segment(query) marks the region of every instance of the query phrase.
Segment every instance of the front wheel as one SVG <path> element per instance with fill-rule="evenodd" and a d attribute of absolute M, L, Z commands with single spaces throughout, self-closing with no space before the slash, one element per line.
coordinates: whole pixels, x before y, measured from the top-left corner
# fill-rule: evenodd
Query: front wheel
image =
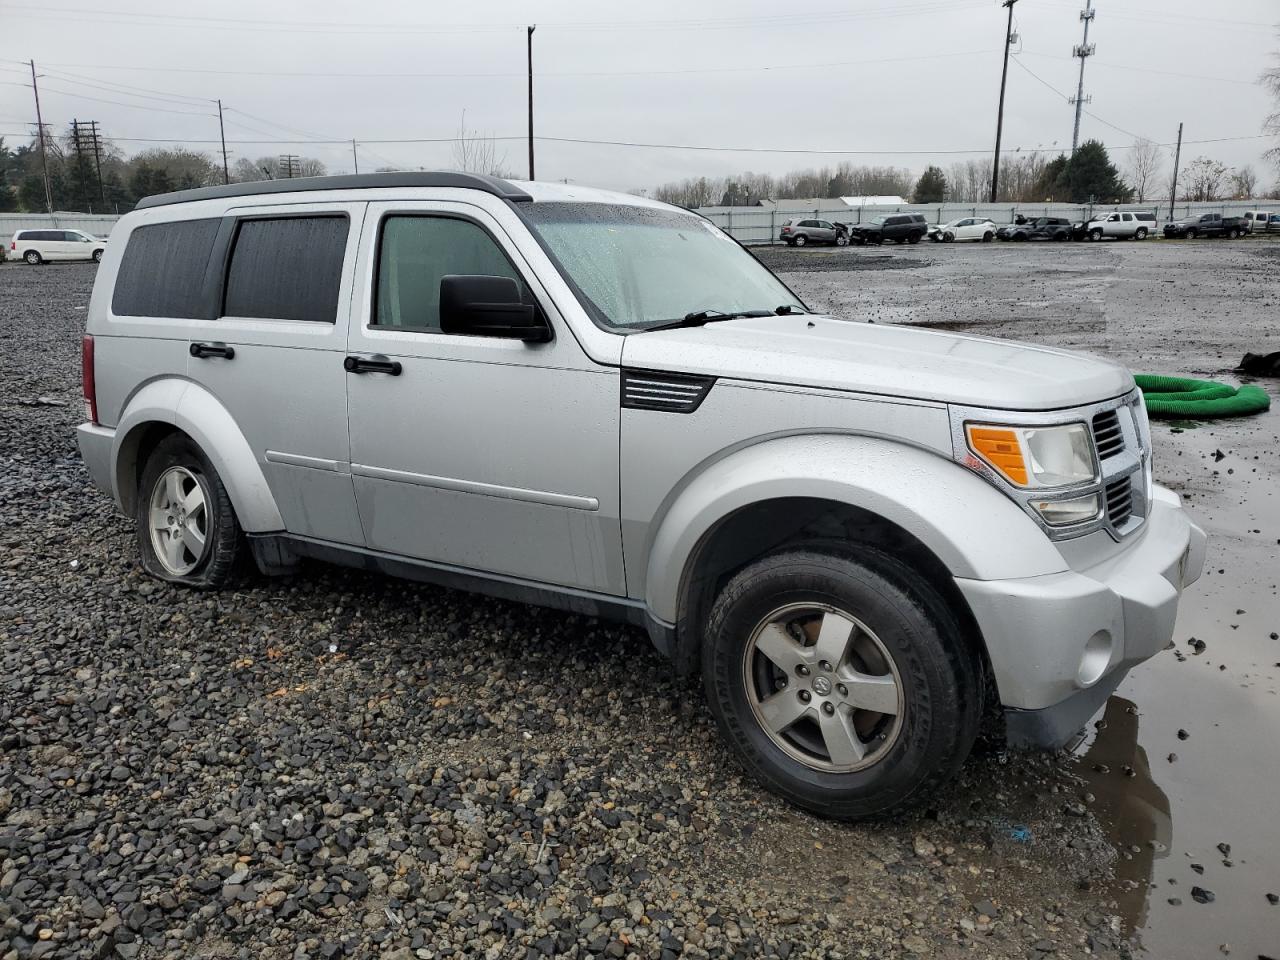
<path fill-rule="evenodd" d="M 1101 228 L 1096 228 L 1089 231 L 1088 236 L 1090 240 L 1095 242 L 1103 240 L 1103 232 Z"/>
<path fill-rule="evenodd" d="M 942 238 L 944 242 L 950 243 L 955 241 L 955 234 L 949 231 L 944 233 Z"/>
<path fill-rule="evenodd" d="M 989 231 L 983 234 L 982 238 L 982 242 L 987 243 L 991 242 L 994 238 L 994 234 Z"/>
<path fill-rule="evenodd" d="M 1185 237 L 1190 240 L 1194 240 L 1197 236 L 1197 230 L 1193 228 L 1189 228 L 1185 233 Z"/>
<path fill-rule="evenodd" d="M 956 620 L 932 588 L 908 567 L 870 547 L 854 551 L 806 549 L 774 554 L 742 570 L 724 587 L 708 618 L 703 651 L 704 682 L 710 705 L 724 736 L 744 767 L 770 790 L 819 815 L 849 820 L 881 815 L 921 800 L 958 770 L 975 740 L 982 711 L 981 685 L 975 659 L 964 648 Z"/>
<path fill-rule="evenodd" d="M 100 250 L 95 250 L 92 255 L 92 260 L 96 263 L 100 263 L 103 257 L 104 251 Z"/>
<path fill-rule="evenodd" d="M 144 569 L 159 579 L 199 588 L 214 589 L 226 586 L 232 580 L 242 540 L 241 531 L 227 491 L 211 462 L 189 438 L 174 434 L 161 442 L 148 458 L 137 493 L 136 530 Z"/>

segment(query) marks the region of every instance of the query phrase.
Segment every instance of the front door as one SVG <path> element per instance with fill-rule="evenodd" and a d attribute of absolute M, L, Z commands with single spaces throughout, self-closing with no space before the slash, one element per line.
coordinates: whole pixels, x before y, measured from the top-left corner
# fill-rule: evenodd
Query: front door
<path fill-rule="evenodd" d="M 303 216 L 292 205 L 251 207 L 231 211 L 219 222 L 212 266 L 225 278 L 218 320 L 191 322 L 191 348 L 187 368 L 190 379 L 212 393 L 232 417 L 260 465 L 288 533 L 354 545 L 364 544 L 350 475 L 344 362 L 352 277 L 365 203 L 309 203 Z"/>
<path fill-rule="evenodd" d="M 459 201 L 370 203 L 362 242 L 372 255 L 363 258 L 348 344 L 353 370 L 347 377 L 353 478 L 367 545 L 376 550 L 469 570 L 617 595 L 625 593 L 621 554 L 618 463 L 619 372 L 591 362 L 499 222 L 479 206 Z M 517 279 L 528 302 L 539 304 L 554 330 L 554 339 L 546 344 L 440 332 L 439 285 L 445 275 L 507 276 Z"/>

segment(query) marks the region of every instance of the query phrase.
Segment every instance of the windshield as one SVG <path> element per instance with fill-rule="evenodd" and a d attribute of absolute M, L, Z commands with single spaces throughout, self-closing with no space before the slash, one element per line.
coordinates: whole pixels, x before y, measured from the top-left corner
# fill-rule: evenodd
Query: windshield
<path fill-rule="evenodd" d="M 886 217 L 882 216 L 877 216 L 873 218 L 867 223 L 874 225 L 882 225 L 885 223 Z"/>
<path fill-rule="evenodd" d="M 677 211 L 631 205 L 578 202 L 533 202 L 520 208 L 598 322 L 623 333 L 677 320 L 701 310 L 732 314 L 744 311 L 772 311 L 783 306 L 805 309 L 796 296 L 742 247 L 703 218 Z"/>

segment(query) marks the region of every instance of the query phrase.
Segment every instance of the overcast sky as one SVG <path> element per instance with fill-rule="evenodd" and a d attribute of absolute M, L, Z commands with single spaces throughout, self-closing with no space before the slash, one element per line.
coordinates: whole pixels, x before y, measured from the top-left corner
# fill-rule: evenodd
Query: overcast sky
<path fill-rule="evenodd" d="M 0 131 L 13 143 L 34 119 L 29 77 L 17 61 L 36 60 L 45 120 L 60 130 L 74 118 L 94 120 L 129 153 L 151 146 L 144 139 L 217 140 L 218 127 L 209 98 L 223 98 L 231 159 L 289 152 L 317 156 L 335 173 L 352 170 L 351 146 L 277 142 L 307 139 L 381 140 L 450 138 L 465 111 L 467 127 L 499 137 L 523 137 L 526 127 L 524 24 L 535 23 L 536 133 L 546 137 L 702 146 L 867 151 L 841 155 L 703 151 L 538 142 L 537 177 L 629 189 L 689 176 L 792 169 L 847 160 L 921 168 L 987 153 L 993 143 L 1005 15 L 997 0 L 823 0 L 783 5 L 773 0 L 650 0 L 642 4 L 492 0 L 442 3 L 402 0 L 184 3 L 156 0 L 53 0 L 48 4 L 0 0 Z M 1278 0 L 1098 0 L 1090 37 L 1098 52 L 1088 60 L 1082 138 L 1099 137 L 1112 149 L 1129 147 L 1136 135 L 1170 143 L 1184 120 L 1186 141 L 1241 138 L 1184 146 L 1184 159 L 1205 153 L 1233 166 L 1252 164 L 1267 184 L 1277 177 L 1260 158 L 1267 141 L 1257 138 L 1270 103 L 1256 81 L 1277 48 Z M 1075 92 L 1082 0 L 1018 0 L 1005 120 L 1005 150 L 1070 148 L 1073 109 L 1063 98 Z M 451 166 L 450 144 L 363 143 L 360 168 Z M 526 144 L 516 138 L 497 145 L 511 171 L 527 175 Z M 216 142 L 190 145 L 215 152 Z"/>

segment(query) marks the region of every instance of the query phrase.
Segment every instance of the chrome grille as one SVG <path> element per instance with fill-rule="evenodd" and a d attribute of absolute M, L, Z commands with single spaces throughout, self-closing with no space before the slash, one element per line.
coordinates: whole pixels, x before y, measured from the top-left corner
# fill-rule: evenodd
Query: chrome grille
<path fill-rule="evenodd" d="M 691 413 L 698 408 L 715 382 L 715 378 L 673 373 L 624 370 L 622 374 L 622 387 L 621 406 L 626 408 L 656 410 L 677 413 Z"/>
<path fill-rule="evenodd" d="M 1133 513 L 1133 498 L 1132 481 L 1129 475 L 1107 484 L 1105 490 L 1107 518 L 1113 528 L 1120 529 L 1130 519 Z"/>
<path fill-rule="evenodd" d="M 1113 409 L 1101 412 L 1094 416 L 1092 423 L 1096 449 L 1100 460 L 1105 460 L 1123 451 L 1125 443 L 1123 434 L 1117 411 Z"/>

